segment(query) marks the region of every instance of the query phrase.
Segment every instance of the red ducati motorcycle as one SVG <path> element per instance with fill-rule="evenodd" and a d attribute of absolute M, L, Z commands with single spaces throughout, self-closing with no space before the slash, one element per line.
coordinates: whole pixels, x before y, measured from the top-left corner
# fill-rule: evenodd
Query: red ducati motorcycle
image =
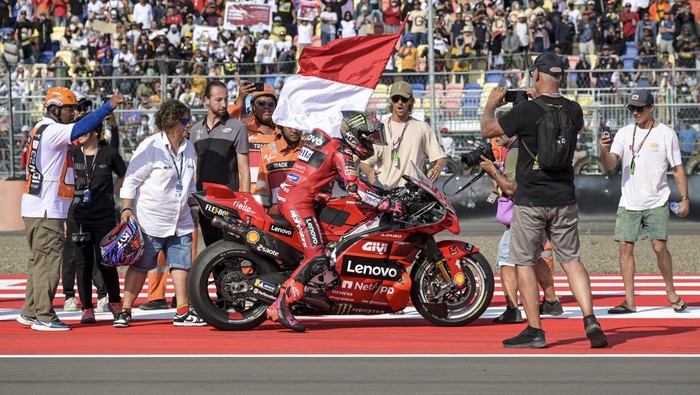
<path fill-rule="evenodd" d="M 401 311 L 411 302 L 422 317 L 434 324 L 442 326 L 463 326 L 479 318 L 489 305 L 494 294 L 494 276 L 489 264 L 477 247 L 464 241 L 450 240 L 436 241 L 434 235 L 444 230 L 459 234 L 459 224 L 454 209 L 442 193 L 424 177 L 420 179 L 404 176 L 407 182 L 404 186 L 386 192 L 391 199 L 399 200 L 406 206 L 406 214 L 399 218 L 394 218 L 348 196 L 333 199 L 317 213 L 327 244 L 326 251 L 330 257 L 330 269 L 313 277 L 305 289 L 305 297 L 292 306 L 295 315 L 374 315 Z M 249 330 L 266 321 L 266 308 L 276 300 L 280 286 L 291 274 L 302 258 L 300 238 L 290 223 L 281 216 L 267 214 L 264 208 L 248 193 L 237 193 L 222 185 L 204 183 L 206 194 L 194 194 L 202 212 L 216 226 L 225 230 L 226 238 L 209 246 L 197 257 L 189 277 L 190 300 L 198 315 L 210 325 L 221 330 Z"/>

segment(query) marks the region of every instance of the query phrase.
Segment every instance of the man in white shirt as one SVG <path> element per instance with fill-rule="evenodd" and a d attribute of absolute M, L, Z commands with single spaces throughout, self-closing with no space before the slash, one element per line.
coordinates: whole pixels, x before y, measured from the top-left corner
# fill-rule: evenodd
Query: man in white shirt
<path fill-rule="evenodd" d="M 641 228 L 642 239 L 650 240 L 657 257 L 657 263 L 665 283 L 668 300 L 675 312 L 686 310 L 687 304 L 675 291 L 671 255 L 667 247 L 670 187 L 667 182 L 667 172 L 670 165 L 681 196 L 677 215 L 682 218 L 689 214 L 688 186 L 686 173 L 681 161 L 679 142 L 674 130 L 654 119 L 654 95 L 648 90 L 636 90 L 629 96 L 628 107 L 635 119 L 635 123 L 624 127 L 618 131 L 613 141 L 608 134 L 603 134 L 600 140 L 601 158 L 605 167 L 609 170 L 613 169 L 622 161 L 622 194 L 618 208 L 614 239 L 619 242 L 620 252 L 620 266 L 625 288 L 625 302 L 609 310 L 608 314 L 627 314 L 636 312 L 634 289 L 635 262 L 634 257 L 634 244 L 638 239 Z"/>
<path fill-rule="evenodd" d="M 445 154 L 448 158 L 454 157 L 455 153 L 456 146 L 455 142 L 453 138 L 449 136 L 448 128 L 444 127 L 441 130 L 441 144 Z"/>
<path fill-rule="evenodd" d="M 153 11 L 151 5 L 144 0 L 139 0 L 139 3 L 135 4 L 133 10 L 134 22 L 141 25 L 142 29 L 150 29 L 151 23 L 154 19 L 153 15 Z"/>
<path fill-rule="evenodd" d="M 261 74 L 273 74 L 276 70 L 274 69 L 277 57 L 277 50 L 275 42 L 270 37 L 270 32 L 266 30 L 262 32 L 262 37 L 257 44 L 257 54 L 259 62 L 261 65 Z"/>
<path fill-rule="evenodd" d="M 76 123 L 73 123 L 77 101 L 75 94 L 63 86 L 48 89 L 45 99 L 46 115 L 34 128 L 29 137 L 28 150 L 27 176 L 21 204 L 21 214 L 24 219 L 28 243 L 30 248 L 30 256 L 27 267 L 27 282 L 24 302 L 20 315 L 17 319 L 19 323 L 40 331 L 60 331 L 71 330 L 70 326 L 60 321 L 52 306 L 53 300 L 58 286 L 65 229 L 65 222 L 74 194 L 74 174 L 69 153 L 70 142 L 90 132 L 102 123 L 102 120 L 125 100 L 117 89 L 109 102 Z"/>

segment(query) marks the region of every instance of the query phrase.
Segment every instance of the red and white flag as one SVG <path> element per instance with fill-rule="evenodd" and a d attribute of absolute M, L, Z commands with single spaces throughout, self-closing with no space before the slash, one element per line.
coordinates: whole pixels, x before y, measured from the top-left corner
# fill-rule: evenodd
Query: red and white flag
<path fill-rule="evenodd" d="M 280 93 L 279 100 L 273 115 L 273 121 L 278 124 L 303 130 L 318 128 L 335 137 L 340 137 L 341 111 L 348 110 L 364 111 L 403 30 L 403 24 L 399 33 L 361 37 L 354 37 L 337 39 L 322 47 L 305 47 L 299 59 L 299 72 L 286 80 Z"/>

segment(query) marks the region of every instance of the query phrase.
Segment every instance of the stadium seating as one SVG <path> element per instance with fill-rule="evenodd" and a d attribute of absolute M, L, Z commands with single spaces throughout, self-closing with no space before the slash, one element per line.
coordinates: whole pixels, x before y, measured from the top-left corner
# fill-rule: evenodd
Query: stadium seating
<path fill-rule="evenodd" d="M 49 51 L 45 51 L 40 53 L 40 55 L 37 62 L 39 63 L 48 64 L 53 59 L 54 53 L 55 52 Z"/>
<path fill-rule="evenodd" d="M 503 76 L 501 72 L 486 72 L 485 79 L 485 83 L 499 83 L 503 78 Z"/>
<path fill-rule="evenodd" d="M 477 117 L 482 91 L 480 84 L 467 84 L 465 87 L 465 94 L 462 103 L 463 112 L 463 116 L 468 117 Z"/>
<path fill-rule="evenodd" d="M 459 113 L 462 106 L 462 102 L 464 94 L 463 88 L 461 84 L 448 84 L 444 93 L 444 98 L 442 106 L 444 110 L 445 115 L 452 116 L 457 116 Z"/>

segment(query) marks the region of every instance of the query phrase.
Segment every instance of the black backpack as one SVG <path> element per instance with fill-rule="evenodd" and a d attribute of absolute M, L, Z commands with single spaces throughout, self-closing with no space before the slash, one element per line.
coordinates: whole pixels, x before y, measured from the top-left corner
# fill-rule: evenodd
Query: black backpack
<path fill-rule="evenodd" d="M 576 144 L 576 135 L 574 132 L 574 127 L 568 113 L 573 102 L 569 101 L 565 108 L 563 107 L 550 106 L 540 98 L 536 98 L 533 102 L 543 109 L 544 113 L 537 122 L 537 138 L 536 155 L 527 147 L 523 140 L 522 145 L 535 161 L 534 169 L 541 169 L 545 171 L 560 171 L 572 165 Z"/>

